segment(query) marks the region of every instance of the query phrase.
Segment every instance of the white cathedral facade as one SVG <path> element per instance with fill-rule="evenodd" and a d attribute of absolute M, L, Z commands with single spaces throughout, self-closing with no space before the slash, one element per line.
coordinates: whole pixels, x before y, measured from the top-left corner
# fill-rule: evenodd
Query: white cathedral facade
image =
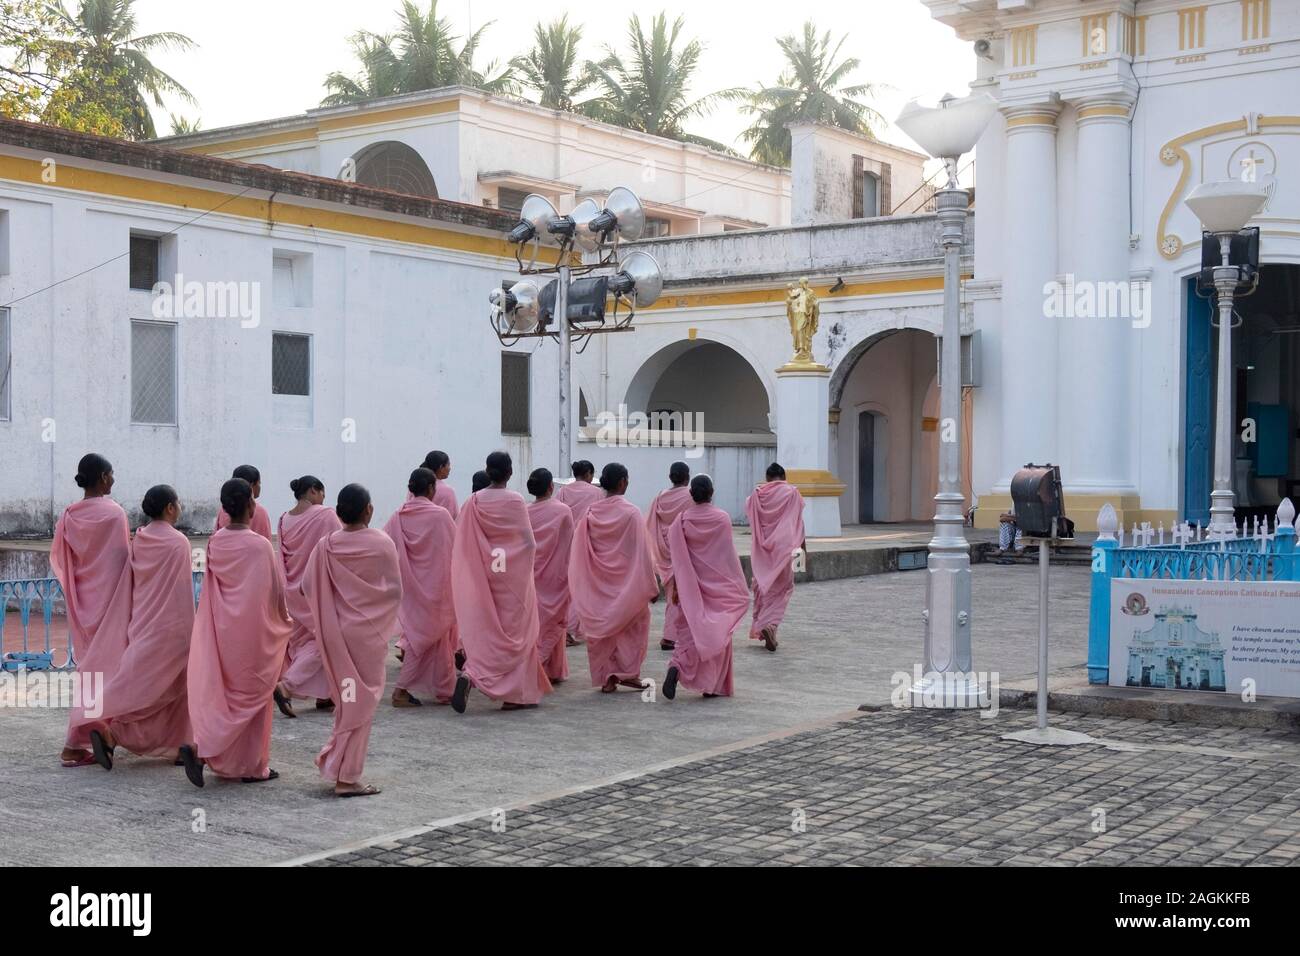
<path fill-rule="evenodd" d="M 637 316 L 635 332 L 596 338 L 574 361 L 575 459 L 625 460 L 633 470 L 632 500 L 646 504 L 678 456 L 716 477 L 719 503 L 740 519 L 742 500 L 780 449 L 779 426 L 814 436 L 826 463 L 797 476 L 805 496 L 834 498 L 841 523 L 925 521 L 933 514 L 938 435 L 937 337 L 942 319 L 943 271 L 926 156 L 817 125 L 795 129 L 792 169 L 778 169 L 471 90 L 449 88 L 132 146 L 5 121 L 0 134 L 0 534 L 42 534 L 76 493 L 70 476 L 81 453 L 99 450 L 117 465 L 120 499 L 129 506 L 155 481 L 176 484 L 198 528 L 210 522 L 218 482 L 245 461 L 263 469 L 269 510 L 288 506 L 288 479 L 313 472 L 333 490 L 353 479 L 370 485 L 380 511 L 398 504 L 407 473 L 433 447 L 450 452 L 457 493 L 493 448 L 514 454 L 517 480 L 557 460 L 557 349 L 547 341 L 504 349 L 487 325 L 487 291 L 518 271 L 504 236 L 525 193 L 541 192 L 562 210 L 626 184 L 644 199 L 652 236 L 637 245 L 657 257 L 668 280 L 660 303 Z M 1237 308 L 1234 420 L 1254 422 L 1253 440 L 1237 446 L 1237 503 L 1262 510 L 1300 492 L 1300 9 L 1295 0 L 922 0 L 972 46 L 972 88 L 993 96 L 1000 110 L 978 143 L 963 265 L 962 329 L 972 360 L 963 381 L 967 444 L 962 475 L 977 526 L 995 526 L 1015 470 L 1029 461 L 1060 464 L 1071 516 L 1087 531 L 1105 501 L 1128 523 L 1202 519 L 1209 507 L 1214 352 L 1209 303 L 1195 293 L 1200 227 L 1181 201 L 1198 182 L 1248 176 L 1269 184 L 1272 198 L 1253 223 L 1261 228 L 1261 283 Z M 828 366 L 826 402 L 795 423 L 781 413 L 777 370 L 791 358 L 785 291 L 804 277 L 822 302 L 814 358 Z M 704 417 L 693 447 L 605 448 L 594 423 L 627 412 L 682 412 Z"/>

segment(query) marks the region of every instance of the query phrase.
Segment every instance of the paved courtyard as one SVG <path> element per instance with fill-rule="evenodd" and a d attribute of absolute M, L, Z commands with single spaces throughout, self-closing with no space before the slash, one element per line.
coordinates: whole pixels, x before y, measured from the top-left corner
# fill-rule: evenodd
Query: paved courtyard
<path fill-rule="evenodd" d="M 488 812 L 473 818 L 308 861 L 308 865 L 864 865 L 1008 864 L 1017 865 L 1294 865 L 1300 855 L 1300 742 L 1292 735 L 1176 726 L 1120 718 L 1057 717 L 1057 725 L 1089 734 L 1105 743 L 1067 748 L 1039 747 L 1001 740 L 1002 733 L 1032 725 L 1032 716 L 1019 712 L 988 720 L 975 715 L 889 709 L 552 799 Z"/>

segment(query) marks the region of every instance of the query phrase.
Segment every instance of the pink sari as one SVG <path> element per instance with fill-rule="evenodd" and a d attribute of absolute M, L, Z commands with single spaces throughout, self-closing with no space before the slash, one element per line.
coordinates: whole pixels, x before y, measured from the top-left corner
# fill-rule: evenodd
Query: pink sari
<path fill-rule="evenodd" d="M 658 592 L 650 548 L 641 512 L 621 495 L 609 495 L 590 506 L 575 528 L 569 567 L 570 589 L 581 635 L 586 638 L 592 686 L 602 686 L 611 678 L 637 680 L 647 651 L 650 616 L 648 603 Z"/>
<path fill-rule="evenodd" d="M 90 730 L 109 730 L 116 745 L 141 756 L 176 756 L 179 747 L 192 741 L 187 692 L 187 668 L 191 633 L 195 616 L 191 566 L 191 549 L 187 537 L 165 522 L 156 520 L 137 530 L 113 600 L 105 614 L 103 631 L 80 663 L 83 672 L 103 674 L 103 692 L 99 716 L 91 719 L 81 707 L 72 709 L 66 746 L 88 750 Z"/>
<path fill-rule="evenodd" d="M 537 547 L 534 563 L 534 574 L 538 605 L 539 625 L 538 653 L 548 677 L 555 682 L 569 677 L 565 642 L 566 624 L 569 610 L 568 565 L 574 526 L 572 514 L 568 507 L 551 497 L 528 505 L 528 515 Z"/>
<path fill-rule="evenodd" d="M 130 534 L 125 511 L 110 497 L 85 498 L 68 506 L 57 523 L 50 553 L 50 563 L 54 575 L 60 582 L 64 594 L 68 624 L 70 651 L 76 663 L 90 653 L 130 557 Z"/>
<path fill-rule="evenodd" d="M 754 611 L 750 634 L 751 639 L 761 639 L 761 632 L 766 628 L 776 629 L 783 620 L 794 589 L 793 555 L 805 539 L 802 516 L 803 500 L 797 488 L 785 481 L 770 481 L 758 486 L 745 503 L 752 534 L 751 564 L 754 594 Z"/>
<path fill-rule="evenodd" d="M 324 779 L 353 785 L 361 779 L 374 713 L 385 687 L 385 659 L 391 638 L 397 630 L 398 609 L 402 599 L 401 571 L 393 541 L 380 530 L 367 528 L 355 531 L 338 531 L 320 540 L 311 555 L 300 587 L 336 704 L 333 731 L 315 761 Z"/>
<path fill-rule="evenodd" d="M 675 519 L 693 503 L 688 486 L 682 485 L 661 491 L 652 502 L 647 515 L 646 525 L 655 563 L 655 569 L 662 584 L 667 602 L 665 607 L 664 640 L 676 641 L 683 627 L 680 605 L 674 601 L 672 563 L 668 542 L 668 532 Z"/>
<path fill-rule="evenodd" d="M 403 595 L 398 614 L 404 658 L 395 686 L 409 692 L 433 695 L 439 703 L 448 702 L 453 694 L 456 678 L 454 655 L 458 638 L 451 583 L 451 573 L 456 523 L 445 508 L 426 498 L 409 499 L 389 520 L 383 530 L 393 540 L 400 569 Z"/>
<path fill-rule="evenodd" d="M 459 510 L 456 495 L 453 488 L 444 480 L 439 480 L 435 485 L 433 503 L 442 507 L 448 511 L 453 519 L 458 518 Z"/>
<path fill-rule="evenodd" d="M 471 496 L 461 508 L 453 552 L 452 584 L 458 629 L 468 658 L 463 672 L 488 698 L 516 704 L 534 704 L 553 689 L 538 657 L 538 609 L 534 578 L 535 543 L 523 497 L 514 491 L 489 487 Z"/>
<path fill-rule="evenodd" d="M 568 505 L 573 514 L 574 528 L 593 504 L 605 496 L 605 489 L 590 481 L 580 481 L 575 479 L 566 485 L 557 485 L 551 497 L 562 504 Z M 569 605 L 569 615 L 564 624 L 565 629 L 576 638 L 578 634 L 578 618 L 571 599 Z M 572 596 L 573 591 L 571 587 L 569 592 Z"/>
<path fill-rule="evenodd" d="M 199 755 L 214 773 L 224 778 L 267 777 L 273 706 L 272 695 L 282 667 L 292 625 L 285 608 L 283 573 L 268 540 L 252 530 L 226 528 L 213 535 L 207 547 L 207 565 L 191 642 L 188 669 L 190 716 Z"/>
<path fill-rule="evenodd" d="M 263 537 L 268 541 L 272 541 L 271 522 L 267 510 L 254 500 L 254 514 L 250 523 L 250 529 Z M 219 531 L 227 527 L 231 522 L 229 515 L 223 510 L 219 508 L 215 525 L 215 530 Z"/>
<path fill-rule="evenodd" d="M 731 696 L 733 692 L 732 663 L 732 636 L 749 609 L 749 595 L 742 567 L 735 548 L 730 515 L 712 504 L 695 504 L 683 512 L 669 530 L 669 541 L 675 572 L 676 592 L 685 624 L 669 664 L 678 669 L 681 684 L 707 694 Z"/>
<path fill-rule="evenodd" d="M 321 505 L 314 505 L 298 515 L 284 513 L 279 520 L 279 557 L 284 571 L 286 605 L 294 623 L 288 646 L 286 661 L 280 682 L 285 692 L 291 697 L 323 700 L 331 697 L 331 685 L 323 667 L 318 644 L 312 632 L 304 623 L 309 612 L 299 588 L 312 552 L 319 541 L 343 527 L 334 509 Z"/>

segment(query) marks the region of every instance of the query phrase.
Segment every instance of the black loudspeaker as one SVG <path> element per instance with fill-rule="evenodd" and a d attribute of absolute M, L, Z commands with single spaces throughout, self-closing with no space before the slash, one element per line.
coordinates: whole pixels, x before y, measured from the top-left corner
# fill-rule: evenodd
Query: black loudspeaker
<path fill-rule="evenodd" d="M 1232 238 L 1230 245 L 1229 264 L 1239 267 L 1240 274 L 1239 289 L 1253 286 L 1257 279 L 1259 269 L 1260 231 L 1258 227 L 1250 227 L 1243 230 Z M 1202 261 L 1197 280 L 1197 292 L 1203 296 L 1214 295 L 1213 269 L 1223 264 L 1218 237 L 1208 232 L 1202 232 Z"/>

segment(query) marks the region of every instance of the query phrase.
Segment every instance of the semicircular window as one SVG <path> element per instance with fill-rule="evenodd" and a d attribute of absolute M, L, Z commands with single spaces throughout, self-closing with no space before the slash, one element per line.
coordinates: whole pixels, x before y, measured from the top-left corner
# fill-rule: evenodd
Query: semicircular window
<path fill-rule="evenodd" d="M 385 141 L 368 146 L 355 155 L 355 182 L 360 185 L 380 188 L 402 193 L 433 198 L 439 198 L 435 180 L 427 165 L 418 153 L 408 145 L 394 141 Z"/>

